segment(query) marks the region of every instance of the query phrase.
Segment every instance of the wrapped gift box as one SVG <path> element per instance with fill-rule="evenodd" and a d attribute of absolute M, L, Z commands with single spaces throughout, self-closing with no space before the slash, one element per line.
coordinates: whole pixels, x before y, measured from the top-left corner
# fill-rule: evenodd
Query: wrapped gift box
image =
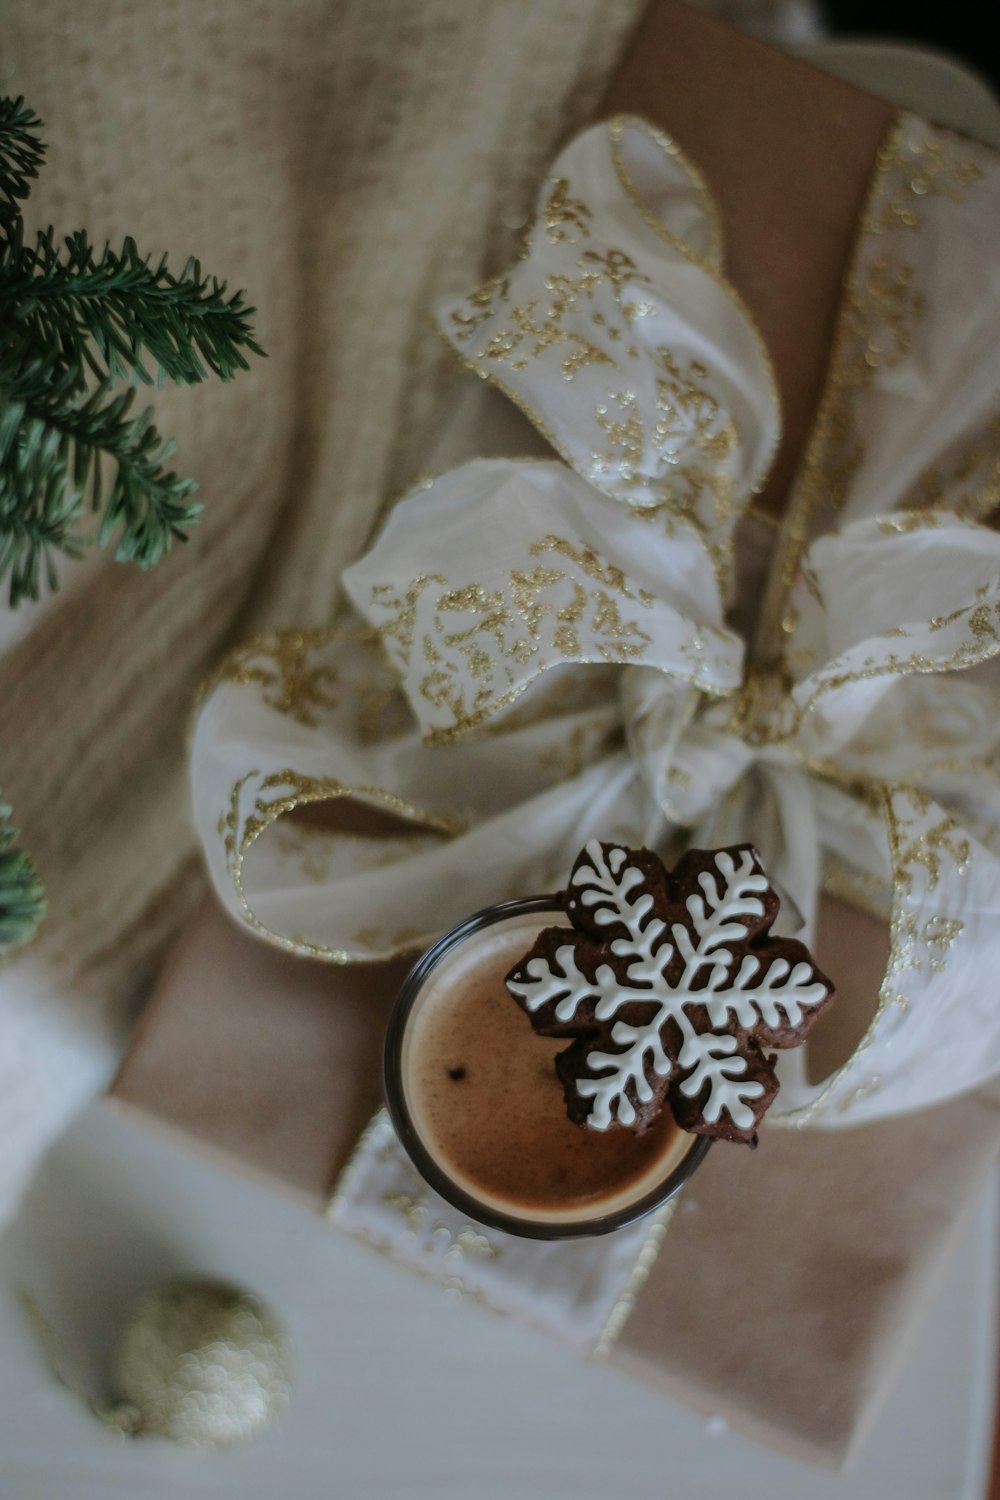
<path fill-rule="evenodd" d="M 928 1291 L 995 1156 L 1000 1132 L 1000 1095 L 985 1091 L 916 1115 L 851 1131 L 769 1130 L 758 1153 L 716 1148 L 689 1187 L 610 1358 L 624 1368 L 786 1450 L 823 1464 L 841 1463 L 874 1415 Z M 714 188 L 725 222 L 729 274 L 749 304 L 774 354 L 785 407 L 785 441 L 764 503 L 778 505 L 794 471 L 820 393 L 844 269 L 873 160 L 892 111 L 885 103 L 678 6 L 652 6 L 613 85 L 607 108 L 646 115 L 679 139 Z M 112 1091 L 114 1101 L 216 1152 L 321 1210 L 380 1097 L 379 1057 L 385 1019 L 407 963 L 339 968 L 292 959 L 237 929 L 209 902 L 172 957 Z"/>

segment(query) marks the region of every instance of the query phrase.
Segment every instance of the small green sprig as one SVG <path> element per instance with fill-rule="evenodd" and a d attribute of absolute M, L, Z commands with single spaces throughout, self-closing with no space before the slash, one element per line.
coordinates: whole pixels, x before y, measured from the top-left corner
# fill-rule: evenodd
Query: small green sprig
<path fill-rule="evenodd" d="M 191 500 L 196 483 L 167 467 L 175 446 L 157 432 L 151 407 L 133 411 L 138 385 L 195 384 L 213 375 L 226 381 L 248 366 L 247 354 L 262 354 L 253 334 L 254 310 L 190 259 L 175 276 L 163 256 L 155 262 L 126 237 L 120 250 L 95 250 L 84 230 L 58 240 L 52 228 L 26 239 L 21 208 L 45 158 L 40 119 L 20 99 L 0 99 L 0 584 L 6 584 L 12 606 L 58 586 L 57 556 L 79 557 L 88 546 L 113 544 L 115 558 L 149 568 L 185 536 L 202 508 Z M 46 909 L 44 893 L 31 858 L 17 846 L 10 808 L 0 802 L 0 953 L 31 938 Z"/>
<path fill-rule="evenodd" d="M 253 340 L 252 314 L 239 290 L 227 298 L 225 285 L 202 275 L 199 262 L 189 258 L 179 277 L 170 273 L 165 255 L 154 268 L 150 256 L 141 257 L 133 239 L 127 236 L 119 253 L 106 246 L 98 256 L 84 231 L 78 231 L 57 242 L 52 228 L 38 234 L 34 244 L 25 244 L 18 219 L 0 267 L 0 302 L 8 308 L 12 321 L 6 335 L 14 349 L 59 351 L 61 365 L 74 371 L 81 383 L 90 375 L 101 381 L 132 377 L 148 385 L 153 380 L 142 359 L 144 351 L 156 365 L 160 384 L 165 375 L 177 383 L 198 384 L 210 371 L 225 381 L 249 365 L 241 350 L 262 352 Z"/>
<path fill-rule="evenodd" d="M 43 890 L 33 863 L 27 854 L 16 847 L 17 832 L 10 824 L 11 809 L 0 800 L 0 954 L 29 940 L 34 933 L 45 912 L 46 904 Z"/>
<path fill-rule="evenodd" d="M 46 152 L 36 133 L 42 122 L 19 100 L 0 100 L 0 581 L 6 581 L 12 606 L 57 586 L 56 555 L 80 556 L 87 546 L 114 543 L 115 559 L 150 568 L 185 535 L 201 509 L 190 501 L 196 484 L 166 467 L 175 446 L 156 431 L 151 407 L 132 413 L 136 385 L 196 384 L 213 374 L 226 381 L 248 366 L 247 353 L 263 353 L 252 336 L 254 310 L 190 259 L 176 276 L 163 256 L 155 264 L 127 237 L 119 252 L 107 245 L 98 254 L 83 230 L 58 241 L 51 227 L 26 242 L 20 208 Z M 88 512 L 101 514 L 97 527 L 85 524 Z"/>
<path fill-rule="evenodd" d="M 8 224 L 20 214 L 19 201 L 28 196 L 30 179 L 35 178 L 47 149 L 34 132 L 42 127 L 42 122 L 24 103 L 23 98 L 14 99 L 0 97 L 0 224 Z"/>

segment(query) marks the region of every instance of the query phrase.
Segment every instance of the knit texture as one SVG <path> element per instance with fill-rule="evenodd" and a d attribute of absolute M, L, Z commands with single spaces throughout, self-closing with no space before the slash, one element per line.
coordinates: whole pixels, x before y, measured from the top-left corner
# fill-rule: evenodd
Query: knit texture
<path fill-rule="evenodd" d="M 256 303 L 258 336 L 270 355 L 231 385 L 161 392 L 155 400 L 161 429 L 178 437 L 178 467 L 198 478 L 205 512 L 189 543 L 148 576 L 102 558 L 67 571 L 64 592 L 25 615 L 0 619 L 0 781 L 48 889 L 51 912 L 33 946 L 0 964 L 0 1219 L 10 1211 L 43 1147 L 104 1080 L 167 942 L 203 888 L 188 812 L 183 729 L 195 687 L 234 636 L 261 625 L 324 623 L 336 608 L 339 571 L 362 550 L 384 501 L 415 476 L 457 373 L 426 321 L 429 310 L 509 259 L 544 169 L 564 137 L 592 115 L 643 0 L 346 0 L 103 0 L 9 0 L 0 50 L 0 88 L 25 97 L 45 121 L 50 157 L 28 203 L 28 226 L 87 227 L 96 242 L 133 233 L 143 249 L 168 249 L 177 269 L 191 252 Z"/>

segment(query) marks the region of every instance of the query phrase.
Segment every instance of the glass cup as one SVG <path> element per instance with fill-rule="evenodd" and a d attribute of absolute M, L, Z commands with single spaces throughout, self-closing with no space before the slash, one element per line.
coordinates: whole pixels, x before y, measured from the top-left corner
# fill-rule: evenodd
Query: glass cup
<path fill-rule="evenodd" d="M 525 1238 L 558 1239 L 604 1234 L 644 1217 L 673 1197 L 705 1157 L 711 1141 L 680 1130 L 667 1109 L 643 1136 L 620 1128 L 603 1133 L 569 1121 L 554 1060 L 569 1038 L 540 1038 L 503 984 L 503 977 L 529 949 L 541 928 L 569 924 L 558 898 L 541 895 L 502 903 L 474 914 L 447 932 L 419 958 L 404 982 L 389 1021 L 383 1054 L 386 1104 L 400 1140 L 423 1179 L 448 1202 L 475 1221 Z"/>

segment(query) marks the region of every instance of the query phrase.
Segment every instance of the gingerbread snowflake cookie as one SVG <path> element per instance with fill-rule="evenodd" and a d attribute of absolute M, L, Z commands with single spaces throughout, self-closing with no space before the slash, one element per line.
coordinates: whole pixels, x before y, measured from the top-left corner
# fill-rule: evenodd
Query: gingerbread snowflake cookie
<path fill-rule="evenodd" d="M 800 942 L 769 935 L 780 904 L 752 845 L 687 852 L 671 874 L 654 853 L 591 840 L 577 860 L 562 902 L 573 927 L 546 928 L 506 979 L 507 988 L 541 1035 L 574 1038 L 556 1060 L 571 1119 L 598 1130 L 621 1126 L 643 1131 L 666 1100 L 679 1124 L 688 1131 L 755 1145 L 757 1126 L 779 1089 L 769 1049 L 796 1047 L 833 997 L 833 988 Z"/>

